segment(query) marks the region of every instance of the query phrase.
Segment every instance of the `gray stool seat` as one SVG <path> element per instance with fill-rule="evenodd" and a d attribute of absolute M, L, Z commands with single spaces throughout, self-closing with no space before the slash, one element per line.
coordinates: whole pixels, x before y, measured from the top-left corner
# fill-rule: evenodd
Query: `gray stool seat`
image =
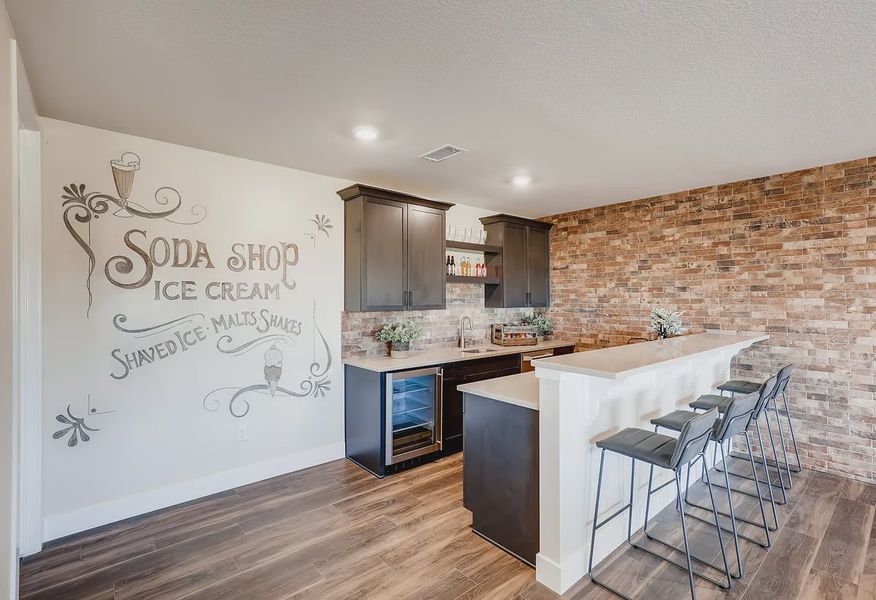
<path fill-rule="evenodd" d="M 650 420 L 652 425 L 654 425 L 675 431 L 680 431 L 688 421 L 697 416 L 699 414 L 694 412 L 685 410 L 677 410 L 665 415 Z"/>
<path fill-rule="evenodd" d="M 697 410 L 709 410 L 716 407 L 720 413 L 724 413 L 732 400 L 730 397 L 711 394 L 705 394 L 689 404 L 690 407 Z"/>
<path fill-rule="evenodd" d="M 637 428 L 627 428 L 615 434 L 597 442 L 596 446 L 604 450 L 612 451 L 651 464 L 665 468 L 670 468 L 672 458 L 676 448 L 677 442 L 676 438 Z"/>
<path fill-rule="evenodd" d="M 717 389 L 728 392 L 746 394 L 756 392 L 760 389 L 761 383 L 739 380 L 731 380 L 717 386 Z"/>

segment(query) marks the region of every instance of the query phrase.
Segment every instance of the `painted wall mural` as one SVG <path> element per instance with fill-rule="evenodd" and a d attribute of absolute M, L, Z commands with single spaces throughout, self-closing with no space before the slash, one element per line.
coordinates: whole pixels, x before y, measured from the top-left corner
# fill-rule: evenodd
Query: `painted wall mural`
<path fill-rule="evenodd" d="M 223 353 L 246 353 L 260 346 L 270 343 L 271 345 L 264 353 L 264 384 L 259 383 L 242 387 L 227 386 L 212 390 L 204 398 L 202 403 L 205 409 L 212 412 L 219 409 L 222 396 L 230 396 L 228 400 L 228 409 L 231 415 L 240 418 L 246 416 L 250 410 L 250 404 L 246 397 L 256 394 L 268 395 L 273 399 L 279 392 L 282 396 L 323 398 L 331 388 L 331 381 L 327 374 L 332 364 L 331 348 L 316 321 L 316 304 L 314 301 L 313 318 L 313 328 L 318 340 L 314 339 L 312 361 L 309 365 L 307 375 L 298 382 L 297 391 L 279 385 L 283 372 L 284 355 L 280 347 L 286 342 L 294 341 L 290 336 L 276 334 L 258 337 L 241 345 L 225 349 L 220 347 L 223 341 L 230 342 L 230 336 L 222 336 L 217 342 L 217 348 Z"/>
<path fill-rule="evenodd" d="M 306 233 L 305 235 L 310 238 L 313 242 L 314 247 L 316 247 L 317 237 L 320 233 L 324 235 L 327 240 L 330 236 L 330 232 L 329 230 L 333 228 L 329 218 L 324 214 L 316 214 L 310 221 L 316 225 L 316 232 L 312 233 Z"/>
<path fill-rule="evenodd" d="M 45 528 L 53 538 L 344 456 L 343 373 L 340 361 L 343 294 L 343 204 L 335 193 L 352 182 L 191 148 L 43 118 L 43 373 L 43 445 Z M 88 486 L 81 485 L 83 471 L 89 473 Z"/>
<path fill-rule="evenodd" d="M 101 429 L 92 427 L 86 424 L 85 417 L 76 417 L 71 410 L 71 405 L 67 405 L 66 413 L 58 414 L 55 418 L 58 422 L 62 424 L 62 428 L 53 433 L 52 438 L 56 440 L 66 438 L 68 447 L 72 448 L 78 445 L 79 441 L 86 442 L 92 441 L 89 433 L 97 432 Z M 94 417 L 100 415 L 110 414 L 116 411 L 108 410 L 100 410 L 92 406 L 90 394 L 87 398 L 87 409 L 86 413 L 88 417 Z"/>
<path fill-rule="evenodd" d="M 301 320 L 268 308 L 217 313 L 192 312 L 156 323 L 133 323 L 133 317 L 121 312 L 114 315 L 111 326 L 122 335 L 120 344 L 110 350 L 110 378 L 124 381 L 139 371 L 168 363 L 187 352 L 210 346 L 223 355 L 240 356 L 265 347 L 262 381 L 244 386 L 221 386 L 207 392 L 200 404 L 211 413 L 225 405 L 232 416 L 240 419 L 250 413 L 250 400 L 257 397 L 322 398 L 332 389 L 328 372 L 332 364 L 331 348 L 317 322 L 317 305 L 314 299 L 311 320 L 313 344 L 312 360 L 300 374 L 287 367 L 285 380 L 297 378 L 291 386 L 283 382 L 285 350 L 294 346 L 305 329 Z M 119 241 L 124 250 L 105 259 L 103 273 L 108 283 L 125 291 L 149 287 L 152 301 L 173 303 L 205 299 L 220 302 L 279 300 L 283 292 L 297 289 L 293 271 L 300 259 L 298 245 L 287 241 L 272 243 L 232 242 L 221 257 L 205 242 L 197 238 L 150 236 L 146 229 L 130 228 Z M 161 220 L 179 225 L 196 226 L 204 222 L 208 212 L 202 204 L 193 205 L 186 220 L 178 217 L 183 205 L 182 196 L 175 187 L 163 186 L 154 191 L 152 209 L 130 199 L 136 173 L 141 167 L 140 155 L 129 151 L 108 162 L 118 196 L 86 190 L 86 185 L 73 183 L 62 186 L 62 218 L 66 229 L 87 257 L 85 285 L 87 297 L 86 318 L 90 318 L 94 300 L 91 281 L 99 261 L 92 244 L 92 224 L 116 206 L 113 217 Z M 68 405 L 66 413 L 55 418 L 66 427 L 52 434 L 56 440 L 67 436 L 70 448 L 87 441 L 99 430 L 86 424 L 85 418 L 75 416 Z M 203 270 L 258 274 L 262 280 L 246 281 L 216 278 L 199 285 L 194 279 L 156 276 L 161 269 L 174 269 L 173 273 Z M 318 213 L 309 219 L 316 231 L 303 234 L 313 240 L 315 248 L 318 235 L 328 239 L 333 226 L 328 215 Z"/>
<path fill-rule="evenodd" d="M 93 302 L 91 281 L 97 260 L 91 246 L 91 224 L 110 210 L 110 202 L 118 208 L 112 215 L 119 218 L 131 218 L 160 219 L 179 224 L 196 224 L 206 219 L 206 208 L 196 204 L 191 210 L 191 220 L 170 219 L 182 207 L 182 198 L 175 188 L 167 186 L 160 187 L 154 192 L 153 200 L 158 208 L 152 209 L 130 200 L 135 173 L 140 169 L 140 157 L 132 152 L 124 152 L 120 158 L 111 160 L 110 165 L 118 197 L 100 192 L 86 192 L 86 185 L 73 183 L 63 186 L 62 202 L 64 223 L 67 230 L 87 256 L 88 265 L 85 283 L 88 298 L 87 317 Z M 109 265 L 113 262 L 118 273 L 130 273 L 134 264 L 125 257 L 114 257 L 106 263 L 105 272 L 112 282 Z M 84 235 L 80 228 L 85 225 Z"/>

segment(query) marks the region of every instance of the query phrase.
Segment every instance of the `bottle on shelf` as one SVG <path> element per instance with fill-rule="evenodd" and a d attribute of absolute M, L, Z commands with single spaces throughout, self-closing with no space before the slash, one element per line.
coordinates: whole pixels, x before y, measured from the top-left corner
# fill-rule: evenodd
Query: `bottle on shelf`
<path fill-rule="evenodd" d="M 451 273 L 451 258 L 449 254 L 448 254 L 446 259 L 445 270 L 446 275 L 450 275 Z"/>
<path fill-rule="evenodd" d="M 450 274 L 452 275 L 456 275 L 456 271 L 455 256 L 451 256 L 450 270 Z"/>

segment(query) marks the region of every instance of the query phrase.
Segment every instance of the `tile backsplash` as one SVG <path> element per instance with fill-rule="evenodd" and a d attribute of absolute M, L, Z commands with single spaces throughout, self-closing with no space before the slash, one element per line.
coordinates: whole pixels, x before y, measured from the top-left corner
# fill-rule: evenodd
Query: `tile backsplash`
<path fill-rule="evenodd" d="M 490 325 L 494 323 L 514 322 L 534 311 L 530 308 L 484 308 L 484 285 L 467 283 L 447 284 L 447 309 L 441 310 L 370 312 L 342 312 L 342 358 L 388 355 L 388 345 L 375 339 L 374 335 L 384 324 L 399 319 L 412 319 L 423 325 L 423 337 L 411 345 L 413 349 L 455 346 L 458 342 L 460 316 L 467 315 L 472 319 L 473 331 L 466 331 L 467 344 L 478 345 L 488 342 Z"/>

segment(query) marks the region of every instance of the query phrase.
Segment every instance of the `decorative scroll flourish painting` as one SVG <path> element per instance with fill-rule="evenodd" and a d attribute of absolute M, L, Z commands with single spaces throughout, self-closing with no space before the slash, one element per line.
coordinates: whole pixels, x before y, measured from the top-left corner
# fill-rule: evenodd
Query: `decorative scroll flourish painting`
<path fill-rule="evenodd" d="M 312 361 L 309 365 L 307 375 L 298 382 L 297 389 L 290 389 L 279 384 L 284 370 L 284 355 L 281 349 L 284 343 L 291 340 L 286 336 L 265 336 L 255 339 L 235 348 L 223 349 L 218 346 L 226 335 L 216 343 L 220 351 L 228 353 L 236 351 L 245 353 L 267 343 L 272 344 L 264 353 L 264 381 L 243 387 L 220 387 L 209 392 L 203 399 L 203 405 L 205 409 L 212 412 L 218 410 L 224 397 L 228 397 L 228 409 L 231 415 L 239 418 L 247 415 L 250 410 L 250 401 L 246 398 L 261 394 L 274 398 L 278 393 L 282 396 L 300 398 L 310 396 L 314 398 L 324 397 L 331 388 L 331 381 L 327 374 L 332 364 L 331 348 L 316 321 L 316 302 L 312 313 L 314 336 Z"/>
<path fill-rule="evenodd" d="M 155 192 L 153 198 L 156 208 L 150 208 L 129 199 L 132 190 L 135 173 L 140 169 L 140 157 L 132 152 L 124 152 L 120 158 L 109 161 L 118 197 L 100 192 L 87 192 L 85 184 L 72 183 L 63 187 L 62 202 L 64 223 L 67 230 L 87 256 L 88 264 L 85 285 L 88 297 L 88 305 L 86 315 L 90 314 L 93 301 L 91 282 L 97 259 L 91 247 L 91 231 L 92 223 L 108 212 L 112 203 L 118 208 L 111 215 L 120 218 L 138 217 L 148 219 L 160 219 L 179 224 L 198 224 L 206 218 L 206 209 L 199 204 L 191 208 L 191 220 L 178 220 L 169 218 L 177 213 L 182 206 L 182 198 L 175 188 L 167 186 L 160 187 Z M 122 262 L 115 265 L 119 272 L 129 272 L 133 265 L 128 262 Z"/>
<path fill-rule="evenodd" d="M 242 380 L 243 385 L 219 385 L 198 398 L 204 410 L 213 413 L 225 408 L 232 417 L 243 418 L 260 405 L 280 406 L 285 399 L 323 399 L 333 387 L 329 372 L 333 363 L 332 350 L 320 325 L 316 299 L 307 318 L 287 313 L 289 303 L 274 304 L 297 290 L 295 271 L 300 259 L 298 244 L 283 240 L 267 243 L 236 241 L 219 250 L 194 235 L 167 234 L 168 227 L 153 227 L 164 222 L 191 232 L 207 218 L 207 209 L 200 203 L 185 209 L 181 193 L 172 186 L 158 187 L 147 201 L 138 199 L 134 191 L 135 174 L 141 169 L 141 158 L 132 151 L 108 162 L 116 194 L 88 190 L 83 182 L 62 185 L 61 204 L 63 225 L 85 258 L 85 319 L 91 319 L 93 313 L 106 315 L 109 302 L 120 303 L 118 294 L 105 295 L 92 285 L 102 270 L 107 283 L 119 290 L 142 290 L 137 302 L 122 302 L 110 321 L 117 342 L 106 352 L 106 373 L 113 385 L 138 385 L 130 380 L 177 363 L 190 352 L 216 352 L 206 365 L 231 358 L 241 367 L 226 372 L 229 379 Z M 94 418 L 112 411 L 92 411 L 89 396 L 87 413 L 70 404 L 54 418 L 60 426 L 51 436 L 73 448 L 97 438 L 104 424 Z M 332 223 L 326 213 L 299 220 L 308 229 L 301 233 L 314 241 L 331 239 Z M 92 235 L 100 220 L 109 216 L 136 224 L 120 235 L 118 227 L 102 230 L 99 237 Z M 98 258 L 108 242 L 121 249 Z M 142 301 L 161 304 L 140 314 L 134 307 L 146 308 Z M 301 356 L 305 343 L 311 343 L 309 360 Z"/>
<path fill-rule="evenodd" d="M 71 405 L 67 405 L 66 412 L 56 415 L 56 420 L 61 424 L 61 428 L 54 432 L 52 437 L 57 440 L 66 438 L 68 447 L 72 448 L 77 446 L 81 440 L 83 443 L 91 441 L 91 435 L 101 429 L 86 425 L 86 417 L 79 417 L 75 416 L 71 409 Z M 87 399 L 87 409 L 86 414 L 88 418 L 100 415 L 109 414 L 115 412 L 110 410 L 99 410 L 92 406 L 90 394 Z"/>

